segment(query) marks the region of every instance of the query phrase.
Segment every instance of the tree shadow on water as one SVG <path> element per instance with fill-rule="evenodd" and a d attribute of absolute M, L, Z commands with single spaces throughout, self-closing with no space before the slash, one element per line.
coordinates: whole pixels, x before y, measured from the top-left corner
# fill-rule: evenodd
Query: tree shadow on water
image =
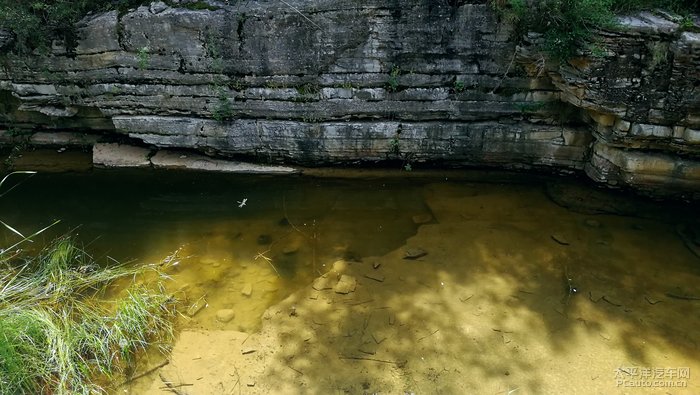
<path fill-rule="evenodd" d="M 699 271 L 689 265 L 695 258 L 685 253 L 671 232 L 632 229 L 617 217 L 599 217 L 600 227 L 585 227 L 585 216 L 574 215 L 569 222 L 549 225 L 530 221 L 507 223 L 475 220 L 426 225 L 402 248 L 380 257 L 366 257 L 362 262 L 339 264 L 323 278 L 268 311 L 261 335 L 279 344 L 279 351 L 268 357 L 266 370 L 259 379 L 272 392 L 331 393 L 515 393 L 549 393 L 581 386 L 595 392 L 616 391 L 615 370 L 625 366 L 700 367 L 696 344 L 690 335 L 700 327 L 700 317 L 687 314 L 690 302 L 666 296 L 674 286 L 698 294 Z M 357 280 L 355 291 L 343 295 L 330 289 L 340 281 Z M 415 260 L 404 259 L 406 250 L 424 247 L 428 254 Z M 563 228 L 569 239 L 550 236 Z"/>

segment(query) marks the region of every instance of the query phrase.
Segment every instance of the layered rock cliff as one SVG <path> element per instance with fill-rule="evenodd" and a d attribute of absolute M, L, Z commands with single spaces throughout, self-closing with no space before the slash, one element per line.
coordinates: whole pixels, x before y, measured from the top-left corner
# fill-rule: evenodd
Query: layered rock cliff
<path fill-rule="evenodd" d="M 158 2 L 121 14 L 114 12 L 88 16 L 77 26 L 81 37 L 76 48 L 66 48 L 56 42 L 50 55 L 19 59 L 6 54 L 0 76 L 0 123 L 11 129 L 4 138 L 14 138 L 17 129 L 84 132 L 95 136 L 88 141 L 125 138 L 145 146 L 195 149 L 213 156 L 254 158 L 268 162 L 284 162 L 308 165 L 393 161 L 410 164 L 425 162 L 447 166 L 482 165 L 515 168 L 545 167 L 563 171 L 584 171 L 593 179 L 615 185 L 627 185 L 650 192 L 700 199 L 700 36 L 667 17 L 646 14 L 622 19 L 616 31 L 602 32 L 601 55 L 582 55 L 563 66 L 550 64 L 526 46 L 517 46 L 510 29 L 484 1 L 376 0 L 359 2 L 334 0 L 296 1 L 263 1 L 209 2 L 211 10 L 194 10 Z"/>

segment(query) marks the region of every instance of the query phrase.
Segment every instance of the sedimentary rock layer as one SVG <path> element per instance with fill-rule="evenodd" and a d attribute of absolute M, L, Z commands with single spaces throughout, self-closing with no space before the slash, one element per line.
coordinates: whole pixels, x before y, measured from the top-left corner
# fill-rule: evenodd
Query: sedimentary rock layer
<path fill-rule="evenodd" d="M 616 31 L 601 32 L 601 57 L 584 54 L 562 65 L 551 65 L 531 47 L 517 45 L 510 28 L 484 1 L 374 0 L 362 2 L 331 0 L 296 1 L 281 2 L 209 2 L 215 10 L 194 10 L 158 2 L 121 14 L 114 12 L 88 16 L 78 24 L 80 40 L 74 49 L 55 43 L 51 54 L 19 59 L 7 54 L 0 80 L 0 122 L 9 128 L 89 132 L 104 141 L 119 140 L 120 136 L 147 146 L 195 149 L 212 156 L 257 158 L 267 162 L 327 165 L 398 160 L 407 163 L 429 162 L 448 166 L 487 165 L 514 168 L 544 167 L 562 171 L 584 170 L 596 180 L 617 185 L 629 185 L 660 194 L 673 184 L 675 194 L 697 198 L 700 180 L 697 169 L 700 156 L 700 35 L 665 17 L 647 14 L 622 19 Z M 672 163 L 645 172 L 655 177 L 636 177 L 637 167 L 624 164 L 640 160 L 653 168 L 661 156 Z"/>

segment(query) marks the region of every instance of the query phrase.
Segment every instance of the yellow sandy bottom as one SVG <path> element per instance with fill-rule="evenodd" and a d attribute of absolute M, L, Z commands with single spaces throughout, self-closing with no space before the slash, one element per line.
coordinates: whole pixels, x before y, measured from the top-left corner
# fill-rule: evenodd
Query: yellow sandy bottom
<path fill-rule="evenodd" d="M 423 188 L 423 197 L 432 218 L 401 246 L 379 256 L 362 256 L 359 262 L 349 259 L 342 238 L 307 224 L 280 229 L 271 248 L 257 245 L 255 241 L 213 235 L 173 276 L 191 304 L 204 297 L 207 305 L 187 320 L 164 367 L 135 382 L 126 392 L 141 394 L 318 394 L 406 393 L 427 394 L 601 394 L 700 394 L 700 353 L 697 345 L 700 301 L 676 298 L 700 295 L 700 261 L 683 244 L 672 224 L 617 216 L 576 214 L 547 202 L 539 191 L 518 187 L 482 186 L 478 188 L 434 183 Z M 295 258 L 296 281 L 306 285 L 284 284 L 281 260 Z M 234 309 L 235 317 L 228 323 L 218 322 L 217 313 L 225 309 Z M 251 230 L 240 238 L 257 236 L 256 223 L 237 225 Z M 405 258 L 422 250 L 428 254 L 415 259 Z M 361 232 L 362 222 L 353 232 Z"/>

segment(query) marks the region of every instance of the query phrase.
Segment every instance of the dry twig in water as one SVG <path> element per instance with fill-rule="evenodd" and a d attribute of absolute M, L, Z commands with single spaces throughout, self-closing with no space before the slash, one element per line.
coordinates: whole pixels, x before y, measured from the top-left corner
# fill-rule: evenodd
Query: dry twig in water
<path fill-rule="evenodd" d="M 255 256 L 254 260 L 257 260 L 258 258 L 262 258 L 268 262 L 273 269 L 279 278 L 280 277 L 281 277 L 279 273 L 276 268 L 272 262 L 272 259 L 264 255 L 270 251 L 270 249 L 267 250 L 260 253 Z"/>

